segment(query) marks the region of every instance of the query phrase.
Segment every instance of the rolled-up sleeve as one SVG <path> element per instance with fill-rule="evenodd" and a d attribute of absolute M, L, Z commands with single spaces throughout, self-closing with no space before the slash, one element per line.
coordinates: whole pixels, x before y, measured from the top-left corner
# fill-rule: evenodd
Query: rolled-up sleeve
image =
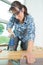
<path fill-rule="evenodd" d="M 8 31 L 8 28 L 13 28 L 14 23 L 14 19 L 13 16 L 12 16 L 7 24 L 6 28 Z"/>
<path fill-rule="evenodd" d="M 26 34 L 23 38 L 23 42 L 28 41 L 32 41 L 30 40 L 34 41 L 35 37 L 35 24 L 33 18 L 34 17 L 29 16 L 27 19 L 27 30 Z"/>
<path fill-rule="evenodd" d="M 34 42 L 35 36 L 35 26 L 34 19 L 31 17 L 29 20 L 27 31 L 28 35 L 28 39 L 31 40 L 33 40 Z"/>

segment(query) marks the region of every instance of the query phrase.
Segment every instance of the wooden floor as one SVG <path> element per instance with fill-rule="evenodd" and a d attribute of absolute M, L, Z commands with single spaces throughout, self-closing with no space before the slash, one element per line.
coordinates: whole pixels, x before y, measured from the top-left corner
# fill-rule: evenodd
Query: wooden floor
<path fill-rule="evenodd" d="M 43 65 L 43 58 L 36 58 L 36 62 L 34 64 L 28 64 L 30 65 Z M 7 60 L 0 60 L 0 65 L 15 65 L 13 64 Z M 32 50 L 36 52 L 36 53 L 41 51 L 42 52 L 43 52 L 43 48 L 34 47 L 34 50 Z M 22 60 L 21 65 L 27 65 L 29 65 L 27 64 L 26 64 L 26 60 Z"/>

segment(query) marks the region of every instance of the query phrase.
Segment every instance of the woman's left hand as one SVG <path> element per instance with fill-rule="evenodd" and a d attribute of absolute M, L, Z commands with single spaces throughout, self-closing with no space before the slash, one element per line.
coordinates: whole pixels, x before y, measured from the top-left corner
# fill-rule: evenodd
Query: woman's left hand
<path fill-rule="evenodd" d="M 28 53 L 24 53 L 22 56 L 22 60 L 25 56 L 28 64 L 30 63 L 34 63 L 35 61 L 35 55 L 32 53 L 26 52 Z"/>

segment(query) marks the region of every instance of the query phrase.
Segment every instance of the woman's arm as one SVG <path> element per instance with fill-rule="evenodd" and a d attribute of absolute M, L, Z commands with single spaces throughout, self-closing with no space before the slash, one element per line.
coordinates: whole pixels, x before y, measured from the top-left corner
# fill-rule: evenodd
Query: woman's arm
<path fill-rule="evenodd" d="M 33 48 L 34 44 L 35 43 L 31 40 L 32 41 L 28 41 L 28 46 L 27 51 L 30 53 L 32 53 Z"/>

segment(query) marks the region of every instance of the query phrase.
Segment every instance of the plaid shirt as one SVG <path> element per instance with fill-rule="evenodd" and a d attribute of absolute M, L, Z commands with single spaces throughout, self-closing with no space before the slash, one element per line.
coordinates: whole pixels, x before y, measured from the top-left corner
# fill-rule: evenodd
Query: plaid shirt
<path fill-rule="evenodd" d="M 20 24 L 19 20 L 18 20 L 13 16 L 15 15 L 13 15 L 7 25 L 7 29 L 10 28 L 14 28 L 14 30 L 13 31 L 16 36 L 20 38 L 23 42 L 27 41 L 32 40 L 34 41 L 35 35 L 35 25 L 33 19 L 31 15 L 27 15 L 25 18 L 24 23 Z"/>

